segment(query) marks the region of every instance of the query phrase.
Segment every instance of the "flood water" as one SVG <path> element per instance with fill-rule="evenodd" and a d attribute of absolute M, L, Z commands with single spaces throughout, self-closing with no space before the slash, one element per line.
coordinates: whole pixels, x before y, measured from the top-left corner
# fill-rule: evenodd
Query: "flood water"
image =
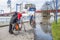
<path fill-rule="evenodd" d="M 53 16 L 49 17 L 51 18 L 47 20 L 42 18 L 42 16 L 40 16 L 36 15 L 35 19 L 36 23 L 36 28 L 34 28 L 34 33 L 35 37 L 34 40 L 52 40 L 51 28 L 51 24 L 54 20 L 54 17 Z M 37 16 L 38 16 L 38 17 L 37 18 Z M 42 22 L 44 23 L 41 23 Z"/>
<path fill-rule="evenodd" d="M 45 33 L 41 27 L 40 24 L 36 24 L 36 28 L 34 29 L 35 35 L 35 40 L 52 40 L 52 37 L 50 33 Z"/>

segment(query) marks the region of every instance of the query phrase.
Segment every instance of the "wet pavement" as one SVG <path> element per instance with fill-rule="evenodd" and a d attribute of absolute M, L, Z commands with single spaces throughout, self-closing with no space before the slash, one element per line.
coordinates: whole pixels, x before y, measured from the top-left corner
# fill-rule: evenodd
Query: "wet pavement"
<path fill-rule="evenodd" d="M 9 26 L 3 27 L 0 28 L 0 40 L 34 40 L 34 36 L 32 27 L 29 25 L 29 21 L 28 23 L 24 23 L 23 27 L 19 34 L 17 35 L 11 34 L 8 32 L 9 28 Z M 24 27 L 25 25 L 26 32 L 24 31 Z"/>

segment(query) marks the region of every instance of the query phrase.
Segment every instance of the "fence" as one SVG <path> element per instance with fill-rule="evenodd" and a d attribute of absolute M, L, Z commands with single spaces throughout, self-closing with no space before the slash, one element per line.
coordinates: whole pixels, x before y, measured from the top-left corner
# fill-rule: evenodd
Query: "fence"
<path fill-rule="evenodd" d="M 8 25 L 10 21 L 10 18 L 12 17 L 0 17 L 0 26 L 4 25 Z"/>
<path fill-rule="evenodd" d="M 7 17 L 4 16 L 0 17 L 0 26 L 5 25 L 9 25 L 9 24 L 11 17 L 7 16 L 5 16 Z M 24 22 L 29 21 L 30 17 L 31 16 L 24 16 L 22 17 L 23 21 Z"/>

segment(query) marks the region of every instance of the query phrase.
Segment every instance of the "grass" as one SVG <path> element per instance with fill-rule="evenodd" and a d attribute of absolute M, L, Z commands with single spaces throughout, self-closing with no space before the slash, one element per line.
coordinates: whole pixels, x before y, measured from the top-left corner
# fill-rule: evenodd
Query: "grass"
<path fill-rule="evenodd" d="M 55 21 L 52 23 L 52 32 L 53 40 L 60 40 L 60 18 L 57 23 L 57 25 Z"/>

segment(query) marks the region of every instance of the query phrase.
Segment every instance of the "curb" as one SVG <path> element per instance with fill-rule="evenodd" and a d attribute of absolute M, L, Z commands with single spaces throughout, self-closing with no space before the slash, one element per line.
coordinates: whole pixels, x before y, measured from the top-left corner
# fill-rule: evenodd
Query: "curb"
<path fill-rule="evenodd" d="M 10 25 L 1 25 L 0 27 L 5 27 Z"/>

